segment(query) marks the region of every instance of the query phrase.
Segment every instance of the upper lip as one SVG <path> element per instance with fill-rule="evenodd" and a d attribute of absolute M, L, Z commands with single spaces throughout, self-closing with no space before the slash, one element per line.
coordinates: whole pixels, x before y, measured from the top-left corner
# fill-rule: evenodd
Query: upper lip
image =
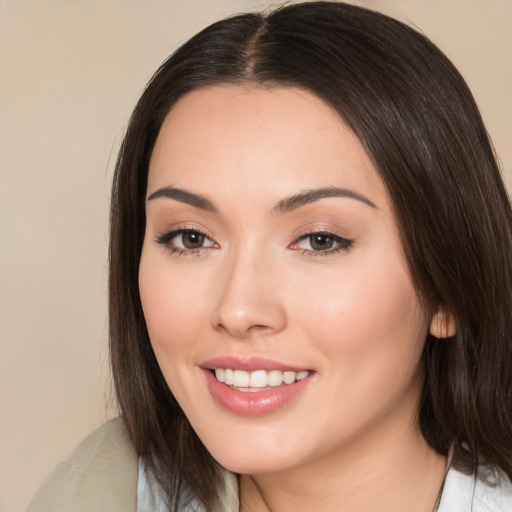
<path fill-rule="evenodd" d="M 296 366 L 270 359 L 262 357 L 222 356 L 220 357 L 216 357 L 205 361 L 200 364 L 201 367 L 211 370 L 219 368 L 238 370 L 243 370 L 248 372 L 260 370 L 264 370 L 268 371 L 275 370 L 300 372 L 301 371 L 310 370 L 309 368 Z"/>

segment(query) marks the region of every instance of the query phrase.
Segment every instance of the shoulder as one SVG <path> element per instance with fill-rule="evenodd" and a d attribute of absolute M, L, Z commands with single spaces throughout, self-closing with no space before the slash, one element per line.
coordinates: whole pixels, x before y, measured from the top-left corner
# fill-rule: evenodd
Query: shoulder
<path fill-rule="evenodd" d="M 138 473 L 138 459 L 122 420 L 118 418 L 106 423 L 91 434 L 79 445 L 68 459 L 59 465 L 49 479 L 38 492 L 28 507 L 27 512 L 79 512 L 91 512 L 99 510 L 106 512 L 135 511 Z"/>
<path fill-rule="evenodd" d="M 168 510 L 164 498 L 164 492 L 154 478 L 152 474 L 146 471 L 143 461 L 139 459 L 139 471 L 137 497 L 137 512 L 164 512 Z M 219 494 L 220 501 L 210 512 L 239 512 L 238 479 L 236 475 L 223 468 L 219 468 L 221 479 L 221 486 Z M 181 512 L 206 512 L 205 508 L 190 494 L 185 493 L 178 507 Z"/>
<path fill-rule="evenodd" d="M 439 509 L 439 512 L 463 512 L 470 510 L 473 512 L 502 512 L 506 510 L 512 510 L 512 484 L 508 478 L 502 471 L 485 468 L 480 468 L 478 478 L 452 469 L 448 472 Z"/>

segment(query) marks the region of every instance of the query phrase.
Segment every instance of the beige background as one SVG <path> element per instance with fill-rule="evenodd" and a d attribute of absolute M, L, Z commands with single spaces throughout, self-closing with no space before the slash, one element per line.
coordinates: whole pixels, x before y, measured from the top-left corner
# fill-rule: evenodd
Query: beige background
<path fill-rule="evenodd" d="M 115 412 L 109 401 L 106 304 L 107 220 L 110 180 L 116 150 L 130 111 L 154 69 L 182 41 L 212 21 L 233 12 L 265 7 L 273 3 L 260 0 L 0 0 L 0 436 L 0 511 L 9 512 L 22 511 L 33 493 L 52 469 L 92 429 Z M 415 24 L 435 41 L 452 58 L 471 85 L 503 162 L 504 169 L 512 184 L 512 152 L 510 120 L 512 116 L 512 0 L 369 0 L 358 2 Z"/>

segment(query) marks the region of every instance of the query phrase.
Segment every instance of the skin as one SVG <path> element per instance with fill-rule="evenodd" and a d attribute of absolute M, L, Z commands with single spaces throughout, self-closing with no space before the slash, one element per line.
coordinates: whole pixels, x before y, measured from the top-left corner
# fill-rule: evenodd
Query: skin
<path fill-rule="evenodd" d="M 420 359 L 427 332 L 437 322 L 423 311 L 404 261 L 398 229 L 384 185 L 357 138 L 332 109 L 314 95 L 299 89 L 220 86 L 192 91 L 177 103 L 163 123 L 151 160 L 148 181 L 147 224 L 139 275 L 140 294 L 151 342 L 166 381 L 205 446 L 220 464 L 240 475 L 241 511 L 432 511 L 445 469 L 445 459 L 432 451 L 421 436 L 416 416 L 422 381 Z M 299 396 L 274 413 L 248 418 L 225 410 L 210 395 L 201 366 L 208 359 L 222 356 L 263 357 L 312 371 L 310 382 Z M 275 207 L 295 194 L 332 187 L 350 191 L 354 196 L 324 197 L 284 211 Z M 183 249 L 184 238 L 179 233 L 161 243 L 164 234 L 190 228 L 207 236 L 199 250 Z M 182 197 L 156 192 L 170 186 L 201 196 L 207 203 L 191 205 Z M 308 235 L 313 232 L 330 233 L 331 252 L 316 251 Z"/>

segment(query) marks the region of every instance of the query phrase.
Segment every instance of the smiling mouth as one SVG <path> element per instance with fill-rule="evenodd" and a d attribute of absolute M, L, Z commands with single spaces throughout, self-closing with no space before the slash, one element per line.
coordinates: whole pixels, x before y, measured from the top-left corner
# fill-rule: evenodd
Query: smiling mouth
<path fill-rule="evenodd" d="M 285 385 L 290 385 L 305 379 L 310 375 L 310 371 L 302 371 L 298 372 L 292 371 L 270 370 L 271 371 L 261 370 L 252 371 L 236 370 L 225 368 L 216 368 L 213 372 L 217 381 L 239 391 L 246 392 L 258 392 Z"/>

